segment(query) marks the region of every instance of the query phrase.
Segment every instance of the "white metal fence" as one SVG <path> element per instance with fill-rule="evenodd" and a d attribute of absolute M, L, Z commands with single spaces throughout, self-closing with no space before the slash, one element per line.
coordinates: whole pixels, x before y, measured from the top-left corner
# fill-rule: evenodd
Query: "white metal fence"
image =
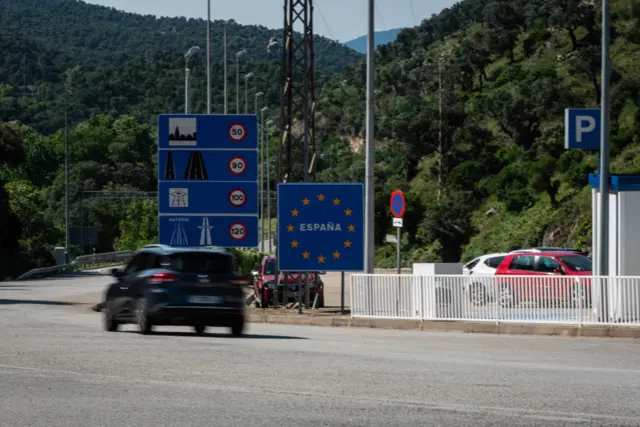
<path fill-rule="evenodd" d="M 376 274 L 353 274 L 351 278 L 350 290 L 351 302 L 351 316 L 356 317 L 434 320 L 455 320 L 470 321 L 616 325 L 640 325 L 640 277 L 556 276 L 493 276 L 449 275 L 427 276 Z"/>

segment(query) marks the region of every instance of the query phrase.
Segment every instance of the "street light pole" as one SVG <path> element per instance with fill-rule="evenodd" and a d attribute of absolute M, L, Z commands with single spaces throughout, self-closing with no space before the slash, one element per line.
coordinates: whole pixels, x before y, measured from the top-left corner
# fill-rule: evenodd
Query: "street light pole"
<path fill-rule="evenodd" d="M 597 276 L 609 276 L 609 189 L 610 145 L 610 110 L 609 90 L 611 70 L 610 59 L 610 0 L 602 0 L 602 16 L 601 79 L 601 107 L 600 168 L 599 172 L 600 176 L 599 188 L 600 192 L 600 210 L 598 218 L 598 234 L 597 239 L 598 243 Z M 609 321 L 608 310 L 608 288 L 606 280 L 601 280 L 601 287 L 602 321 Z"/>
<path fill-rule="evenodd" d="M 240 114 L 240 98 L 239 91 L 240 93 L 239 78 L 239 58 L 245 54 L 246 54 L 246 50 L 242 50 L 236 53 L 236 114 Z"/>
<path fill-rule="evenodd" d="M 211 20 L 211 0 L 207 0 L 207 114 L 211 114 L 211 32 L 210 34 L 211 28 L 210 29 Z"/>
<path fill-rule="evenodd" d="M 260 178 L 259 176 L 260 186 L 259 196 L 260 204 L 260 217 L 261 241 L 261 252 L 265 253 L 264 252 L 264 190 L 264 169 L 265 165 L 264 144 L 265 136 L 264 129 L 265 131 L 264 120 L 264 114 L 268 109 L 268 107 L 264 107 L 260 110 L 261 116 L 261 145 L 260 149 L 261 153 L 260 155 L 261 159 L 260 166 Z M 266 238 L 270 239 L 269 234 Z"/>
<path fill-rule="evenodd" d="M 185 114 L 189 114 L 190 100 L 189 85 L 190 87 L 190 70 L 188 66 L 188 62 L 191 57 L 201 49 L 197 46 L 192 46 L 185 54 L 185 110 Z"/>
<path fill-rule="evenodd" d="M 224 30 L 223 48 L 224 52 L 224 91 L 224 115 L 228 114 L 228 75 L 227 70 L 228 66 L 227 53 L 227 28 L 225 23 Z"/>
<path fill-rule="evenodd" d="M 375 3 L 374 0 L 368 0 L 368 22 L 367 55 L 367 66 L 366 70 L 367 84 L 366 109 L 366 130 L 365 191 L 365 272 L 373 275 L 375 266 L 375 250 L 374 245 L 375 241 L 374 224 L 375 206 L 374 199 L 375 195 L 374 190 L 374 107 L 374 57 L 375 53 L 374 38 L 375 31 L 374 10 Z"/>
<path fill-rule="evenodd" d="M 244 76 L 245 84 L 245 114 L 248 114 L 248 83 L 249 79 L 253 77 L 255 73 L 251 72 Z"/>
<path fill-rule="evenodd" d="M 68 131 L 68 79 L 65 83 L 65 126 L 64 130 L 65 148 L 65 260 L 68 265 L 70 262 L 70 223 L 69 200 L 69 154 Z"/>
<path fill-rule="evenodd" d="M 267 208 L 268 232 L 269 249 L 269 253 L 273 253 L 273 247 L 272 243 L 273 239 L 272 234 L 271 207 L 270 186 L 270 137 L 269 126 L 274 123 L 273 120 L 270 120 L 265 123 L 266 127 L 265 140 L 266 138 L 266 157 L 264 154 L 262 161 L 264 166 L 266 163 L 266 186 Z"/>

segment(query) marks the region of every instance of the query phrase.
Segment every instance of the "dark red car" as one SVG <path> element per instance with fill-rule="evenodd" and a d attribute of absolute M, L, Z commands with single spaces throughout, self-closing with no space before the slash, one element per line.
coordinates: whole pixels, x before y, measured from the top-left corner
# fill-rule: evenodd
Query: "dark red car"
<path fill-rule="evenodd" d="M 512 253 L 506 256 L 496 270 L 496 293 L 498 303 L 503 307 L 513 307 L 522 302 L 540 302 L 557 301 L 566 302 L 575 307 L 590 307 L 591 293 L 592 260 L 584 255 L 565 251 L 549 252 Z"/>
<path fill-rule="evenodd" d="M 276 260 L 276 256 L 265 256 L 259 266 L 253 271 L 254 279 L 254 288 L 255 302 L 256 306 L 265 308 L 273 304 L 273 293 L 277 286 L 280 292 L 279 301 L 282 296 L 282 292 L 284 289 L 284 273 L 281 273 L 277 285 L 275 280 Z M 323 283 L 319 276 L 320 273 L 309 273 L 309 292 L 312 305 L 317 291 L 318 299 L 316 308 L 324 308 Z M 297 301 L 298 286 L 304 284 L 304 274 L 300 273 L 288 273 L 288 293 L 289 301 Z"/>

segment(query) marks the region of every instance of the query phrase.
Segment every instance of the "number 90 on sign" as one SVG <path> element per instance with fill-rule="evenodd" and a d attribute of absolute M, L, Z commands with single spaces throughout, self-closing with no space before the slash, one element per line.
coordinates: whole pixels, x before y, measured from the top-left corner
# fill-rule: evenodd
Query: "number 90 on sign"
<path fill-rule="evenodd" d="M 245 159 L 241 157 L 237 156 L 235 156 L 230 159 L 228 163 L 228 168 L 231 173 L 235 175 L 240 175 L 245 172 L 247 165 L 247 163 Z"/>
<path fill-rule="evenodd" d="M 234 240 L 243 240 L 246 238 L 247 234 L 247 229 L 244 223 L 237 222 L 230 225 L 229 229 L 229 233 L 230 237 Z"/>
<path fill-rule="evenodd" d="M 228 198 L 231 205 L 235 207 L 239 207 L 243 206 L 246 202 L 247 200 L 247 196 L 245 191 L 241 189 L 233 189 L 229 194 Z"/>

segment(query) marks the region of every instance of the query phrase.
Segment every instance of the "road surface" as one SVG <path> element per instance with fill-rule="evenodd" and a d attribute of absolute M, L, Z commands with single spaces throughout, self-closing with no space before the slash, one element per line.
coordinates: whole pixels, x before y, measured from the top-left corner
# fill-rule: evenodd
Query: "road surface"
<path fill-rule="evenodd" d="M 7 283 L 0 286 L 0 426 L 177 426 L 385 426 L 640 426 L 640 348 L 637 341 L 451 334 L 417 332 L 250 324 L 247 338 L 233 339 L 225 329 L 211 329 L 212 335 L 196 337 L 186 328 L 163 328 L 158 335 L 140 336 L 132 326 L 117 334 L 102 331 L 100 314 L 89 311 L 86 306 L 68 306 L 52 302 L 80 296 L 89 288 L 99 290 L 108 277 L 86 276 L 71 280 Z"/>

